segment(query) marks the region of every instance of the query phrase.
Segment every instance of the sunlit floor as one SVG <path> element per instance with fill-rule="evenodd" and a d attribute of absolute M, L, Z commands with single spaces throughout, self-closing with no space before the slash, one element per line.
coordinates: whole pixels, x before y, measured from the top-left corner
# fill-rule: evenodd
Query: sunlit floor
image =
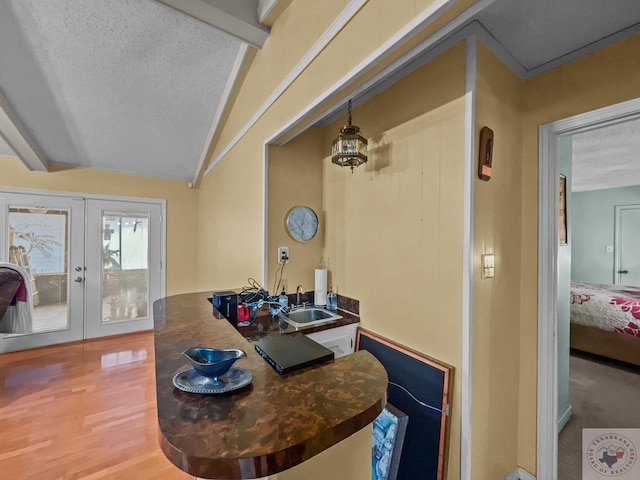
<path fill-rule="evenodd" d="M 56 330 L 66 328 L 67 324 L 67 306 L 65 302 L 64 304 L 48 305 L 39 305 L 34 307 L 33 331 L 38 332 Z"/>
<path fill-rule="evenodd" d="M 161 451 L 158 442 L 158 424 L 155 394 L 153 333 L 146 332 L 53 346 L 0 355 L 0 479 L 72 480 L 185 480 L 193 478 L 170 463 Z"/>
<path fill-rule="evenodd" d="M 104 321 L 131 319 L 146 316 L 146 304 L 144 304 L 145 309 L 140 309 L 135 298 L 130 298 L 129 292 L 124 292 L 118 296 L 110 296 L 103 299 L 102 312 Z M 68 322 L 67 304 L 65 303 L 46 305 L 38 305 L 34 307 L 33 332 L 39 332 L 53 331 L 67 328 Z"/>

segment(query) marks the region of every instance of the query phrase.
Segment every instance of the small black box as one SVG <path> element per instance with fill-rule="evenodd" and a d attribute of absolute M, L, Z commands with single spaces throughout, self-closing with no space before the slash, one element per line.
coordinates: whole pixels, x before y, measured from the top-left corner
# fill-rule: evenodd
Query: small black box
<path fill-rule="evenodd" d="M 212 302 L 214 307 L 234 325 L 237 323 L 238 303 L 238 294 L 233 291 L 222 291 L 218 292 L 213 292 L 213 297 Z"/>

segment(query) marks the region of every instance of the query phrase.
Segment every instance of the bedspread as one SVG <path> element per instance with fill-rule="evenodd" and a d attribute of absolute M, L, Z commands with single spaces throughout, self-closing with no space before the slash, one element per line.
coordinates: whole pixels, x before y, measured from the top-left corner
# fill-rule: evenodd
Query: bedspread
<path fill-rule="evenodd" d="M 582 282 L 571 282 L 570 321 L 573 323 L 640 337 L 640 287 L 620 285 L 611 285 Z"/>

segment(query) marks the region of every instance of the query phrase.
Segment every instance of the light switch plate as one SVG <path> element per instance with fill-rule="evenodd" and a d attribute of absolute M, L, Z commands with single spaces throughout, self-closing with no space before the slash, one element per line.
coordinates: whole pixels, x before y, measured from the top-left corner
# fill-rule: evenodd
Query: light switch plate
<path fill-rule="evenodd" d="M 494 277 L 495 269 L 494 267 L 495 263 L 495 258 L 494 254 L 482 254 L 481 259 L 481 276 L 483 279 L 492 278 Z"/>

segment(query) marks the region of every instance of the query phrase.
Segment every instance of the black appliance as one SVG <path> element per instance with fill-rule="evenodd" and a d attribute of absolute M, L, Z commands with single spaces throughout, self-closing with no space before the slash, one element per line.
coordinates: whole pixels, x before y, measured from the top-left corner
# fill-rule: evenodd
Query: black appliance
<path fill-rule="evenodd" d="M 220 291 L 218 292 L 213 292 L 212 302 L 214 307 L 234 325 L 237 325 L 238 311 L 238 294 L 234 291 Z"/>

